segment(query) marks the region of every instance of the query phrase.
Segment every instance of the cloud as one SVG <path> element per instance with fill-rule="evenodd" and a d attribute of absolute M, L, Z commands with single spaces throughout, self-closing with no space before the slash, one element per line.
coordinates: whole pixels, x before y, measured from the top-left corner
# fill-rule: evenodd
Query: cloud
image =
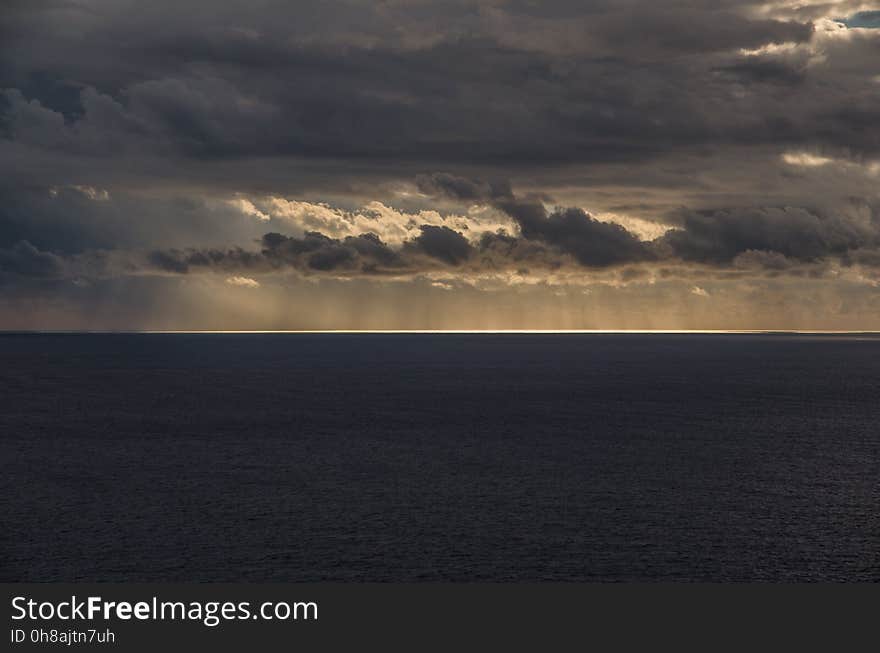
<path fill-rule="evenodd" d="M 64 272 L 64 265 L 62 259 L 51 252 L 41 251 L 26 241 L 20 241 L 10 248 L 6 249 L 0 249 L 0 280 L 7 276 L 42 278 L 57 278 L 62 276 Z"/>
<path fill-rule="evenodd" d="M 444 226 L 423 225 L 419 236 L 411 241 L 411 245 L 431 257 L 442 261 L 453 266 L 461 263 L 471 256 L 473 249 L 467 239 L 460 233 Z"/>
<path fill-rule="evenodd" d="M 880 247 L 879 202 L 847 215 L 802 207 L 738 207 L 696 210 L 680 209 L 668 214 L 669 225 L 656 229 L 606 213 L 601 221 L 578 207 L 547 209 L 543 201 L 527 195 L 518 196 L 509 189 L 501 198 L 485 198 L 485 206 L 508 215 L 514 228 L 479 229 L 476 222 L 461 232 L 443 224 L 412 223 L 406 232 L 410 236 L 393 244 L 370 232 L 335 237 L 312 229 L 296 236 L 272 231 L 259 237 L 259 250 L 251 246 L 166 248 L 154 249 L 141 256 L 136 250 L 116 251 L 112 257 L 88 250 L 63 260 L 67 268 L 82 276 L 95 269 L 100 274 L 145 271 L 176 274 L 216 272 L 238 277 L 294 271 L 306 276 L 325 275 L 338 277 L 409 278 L 455 269 L 463 280 L 503 274 L 510 279 L 538 274 L 537 278 L 568 277 L 607 270 L 625 282 L 657 275 L 650 270 L 663 266 L 660 275 L 688 274 L 687 266 L 703 266 L 709 275 L 804 273 L 804 266 L 812 265 L 816 274 L 830 261 L 871 265 L 869 253 Z M 327 204 L 317 207 L 335 219 L 343 213 Z M 383 206 L 391 215 L 398 212 Z"/>
<path fill-rule="evenodd" d="M 718 72 L 730 74 L 736 79 L 744 83 L 754 82 L 787 85 L 796 85 L 804 82 L 806 73 L 796 64 L 761 56 L 749 56 L 732 64 L 719 67 Z"/>
<path fill-rule="evenodd" d="M 275 226 L 287 231 L 293 230 L 302 233 L 313 231 L 338 239 L 347 237 L 374 234 L 388 244 L 399 245 L 418 236 L 423 225 L 444 226 L 456 231 L 467 232 L 510 227 L 512 222 L 496 212 L 488 213 L 475 204 L 466 212 L 442 212 L 432 209 L 402 211 L 375 200 L 365 202 L 362 206 L 351 208 L 334 207 L 326 203 L 317 203 L 269 195 L 253 197 L 247 199 L 237 198 L 229 203 L 240 209 L 244 215 L 253 215 L 256 210 Z"/>
<path fill-rule="evenodd" d="M 492 182 L 467 178 L 447 173 L 434 173 L 427 175 L 419 175 L 416 179 L 417 187 L 421 192 L 432 195 L 443 195 L 460 200 L 484 201 L 497 198 L 510 197 L 512 193 L 509 182 L 505 179 Z"/>
<path fill-rule="evenodd" d="M 833 159 L 805 152 L 787 152 L 782 155 L 782 160 L 787 164 L 795 166 L 814 167 L 818 167 L 827 165 L 833 163 Z"/>
<path fill-rule="evenodd" d="M 699 0 L 661 5 L 649 1 L 345 2 L 254 3 L 231 0 L 219 11 L 207 2 L 17 2 L 0 14 L 0 259 L 5 293 L 37 296 L 35 286 L 58 286 L 57 306 L 105 291 L 107 306 L 121 302 L 119 287 L 129 284 L 162 308 L 162 294 L 204 283 L 238 302 L 268 295 L 278 284 L 264 282 L 259 293 L 229 293 L 224 279 L 283 275 L 290 284 L 362 280 L 376 289 L 396 282 L 453 296 L 473 287 L 501 292 L 531 284 L 555 297 L 564 284 L 606 283 L 617 289 L 681 282 L 664 297 L 676 303 L 709 277 L 759 285 L 772 278 L 796 279 L 806 293 L 836 275 L 870 285 L 878 251 L 880 144 L 880 63 L 875 11 L 865 3 Z"/>
<path fill-rule="evenodd" d="M 182 250 L 175 249 L 165 250 L 155 250 L 149 253 L 146 258 L 148 264 L 158 270 L 174 273 L 183 274 L 187 273 L 194 269 L 215 269 L 232 271 L 247 270 L 252 269 L 270 271 L 272 266 L 260 253 L 245 250 L 239 247 L 227 249 L 204 249 L 190 248 Z"/>
<path fill-rule="evenodd" d="M 581 265 L 601 267 L 625 263 L 651 260 L 655 256 L 647 245 L 619 224 L 599 221 L 579 208 L 558 209 L 548 214 L 542 203 L 531 201 L 521 201 L 510 199 L 497 201 L 497 206 L 510 215 L 518 224 L 523 237 L 528 240 L 536 240 L 546 243 L 572 255 Z"/>
<path fill-rule="evenodd" d="M 227 201 L 229 205 L 237 209 L 243 213 L 254 217 L 265 222 L 271 220 L 271 216 L 261 211 L 250 201 L 244 198 L 235 198 Z"/>
<path fill-rule="evenodd" d="M 225 283 L 234 286 L 246 288 L 259 288 L 261 284 L 257 281 L 249 277 L 237 276 L 226 277 Z"/>
<path fill-rule="evenodd" d="M 262 255 L 269 264 L 274 267 L 288 266 L 293 268 L 325 272 L 338 271 L 376 273 L 400 267 L 404 264 L 398 254 L 387 246 L 374 234 L 365 234 L 357 236 L 347 236 L 342 239 L 334 239 L 317 232 L 307 232 L 302 238 L 290 237 L 275 233 L 265 234 L 262 240 L 263 246 Z"/>
<path fill-rule="evenodd" d="M 308 274 L 331 273 L 337 275 L 371 275 L 410 274 L 432 269 L 445 265 L 456 266 L 466 261 L 474 251 L 467 239 L 459 233 L 446 227 L 423 225 L 419 235 L 395 249 L 388 246 L 377 235 L 369 233 L 337 239 L 318 232 L 307 232 L 301 237 L 288 236 L 275 232 L 266 233 L 262 238 L 262 249 L 258 252 L 244 250 L 240 248 L 216 249 L 154 250 L 147 257 L 147 266 L 164 272 L 183 274 L 198 270 L 251 271 L 261 273 L 288 270 L 296 270 Z"/>
<path fill-rule="evenodd" d="M 799 207 L 757 208 L 687 211 L 680 213 L 681 228 L 670 231 L 658 240 L 660 248 L 669 248 L 672 254 L 686 261 L 715 264 L 728 264 L 740 255 L 750 251 L 775 252 L 789 258 L 805 261 L 814 261 L 824 257 L 839 256 L 850 250 L 875 246 L 880 242 L 876 223 L 851 221 L 832 215 L 827 215 Z"/>
<path fill-rule="evenodd" d="M 262 13 L 240 0 L 206 21 L 163 1 L 121 12 L 113 3 L 98 2 L 85 11 L 72 8 L 63 21 L 52 7 L 12 16 L 32 38 L 12 37 L 5 47 L 16 64 L 0 67 L 0 78 L 14 95 L 11 122 L 15 139 L 41 146 L 106 155 L 122 151 L 206 160 L 244 157 L 372 158 L 493 164 L 502 160 L 552 162 L 642 159 L 689 138 L 711 143 L 738 119 L 738 107 L 707 113 L 704 100 L 729 101 L 729 90 L 711 81 L 730 51 L 770 44 L 809 42 L 813 32 L 811 23 L 761 18 L 707 1 L 673 9 L 644 2 L 619 7 L 612 3 L 582 10 L 562 3 L 544 13 L 517 9 L 515 3 L 453 6 L 440 12 L 436 3 L 421 3 L 421 10 L 354 2 L 333 13 L 314 3 L 303 9 L 276 5 Z M 452 189 L 453 178 L 433 180 L 463 197 L 485 189 Z M 763 66 L 772 75 L 773 62 Z"/>

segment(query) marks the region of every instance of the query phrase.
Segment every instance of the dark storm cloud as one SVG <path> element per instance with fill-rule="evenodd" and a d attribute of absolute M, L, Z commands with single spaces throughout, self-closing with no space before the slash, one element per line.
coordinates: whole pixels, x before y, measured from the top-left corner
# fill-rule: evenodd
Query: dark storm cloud
<path fill-rule="evenodd" d="M 133 249 L 155 247 L 169 247 L 181 244 L 199 243 L 204 246 L 244 242 L 257 237 L 267 229 L 252 218 L 224 204 L 213 204 L 205 199 L 174 196 L 146 196 L 123 192 L 108 193 L 104 189 L 82 186 L 40 187 L 17 186 L 0 180 L 0 247 L 8 247 L 24 239 L 41 249 L 69 255 L 97 249 Z"/>
<path fill-rule="evenodd" d="M 330 8 L 324 3 L 229 3 L 222 12 L 201 3 L 125 3 L 51 4 L 13 13 L 6 21 L 20 28 L 3 48 L 10 55 L 0 67 L 0 86 L 8 86 L 6 122 L 15 139 L 41 147 L 106 154 L 133 149 L 205 159 L 252 156 L 364 157 L 516 165 L 528 162 L 618 161 L 651 157 L 672 148 L 724 140 L 725 130 L 741 119 L 737 105 L 707 114 L 706 101 L 728 102 L 730 90 L 713 82 L 713 72 L 736 49 L 807 41 L 813 32 L 810 24 L 748 16 L 744 4 L 707 1 L 669 7 L 651 3 L 553 3 L 526 11 L 518 3 L 462 2 L 442 8 L 436 4 L 349 2 Z M 761 96 L 738 102 L 760 107 Z M 756 137 L 772 141 L 769 131 Z"/>
<path fill-rule="evenodd" d="M 147 256 L 148 265 L 161 271 L 182 274 L 200 270 L 261 273 L 290 269 L 306 272 L 326 272 L 377 274 L 403 268 L 407 263 L 398 252 L 389 248 L 374 234 L 366 234 L 337 240 L 315 231 L 306 233 L 301 237 L 293 237 L 274 232 L 267 233 L 261 238 L 261 251 L 249 251 L 239 248 L 215 249 L 155 250 Z"/>
<path fill-rule="evenodd" d="M 457 265 L 464 261 L 471 256 L 473 250 L 467 239 L 460 233 L 445 226 L 421 225 L 421 234 L 411 241 L 411 245 L 433 258 L 438 259 L 450 265 Z"/>
<path fill-rule="evenodd" d="M 511 216 L 518 223 L 523 239 L 541 241 L 571 255 L 582 265 L 588 267 L 604 267 L 618 264 L 651 260 L 654 256 L 650 248 L 642 241 L 618 224 L 599 221 L 580 209 L 576 208 L 559 209 L 548 214 L 542 203 L 534 201 L 522 201 L 511 198 L 498 201 L 497 206 Z"/>
<path fill-rule="evenodd" d="M 471 258 L 475 251 L 469 242 L 461 233 L 444 226 L 423 225 L 418 236 L 404 243 L 400 248 L 394 249 L 385 244 L 376 234 L 369 233 L 337 239 L 314 231 L 305 233 L 303 237 L 294 237 L 272 232 L 262 236 L 262 249 L 258 252 L 246 251 L 240 248 L 220 249 L 155 250 L 148 255 L 148 265 L 163 271 L 182 274 L 199 269 L 229 271 L 249 271 L 257 273 L 288 269 L 294 269 L 306 272 L 381 274 L 413 274 L 446 266 L 458 266 Z"/>
<path fill-rule="evenodd" d="M 373 233 L 337 239 L 313 230 L 298 238 L 270 232 L 262 237 L 262 251 L 258 254 L 250 254 L 238 248 L 227 250 L 157 250 L 150 255 L 150 264 L 164 271 L 182 273 L 198 268 L 262 272 L 287 268 L 309 271 L 413 274 L 437 268 L 439 264 L 456 267 L 469 263 L 471 268 L 487 267 L 509 269 L 524 265 L 558 267 L 561 263 L 558 255 L 570 255 L 577 264 L 587 268 L 600 268 L 656 260 L 656 249 L 617 224 L 599 221 L 578 208 L 558 209 L 548 213 L 539 200 L 515 198 L 508 186 L 502 184 L 506 196 L 492 200 L 494 206 L 511 216 L 519 226 L 519 235 L 511 235 L 504 232 L 474 234 L 479 240 L 475 245 L 462 233 L 448 227 L 425 224 L 420 226 L 418 235 L 394 250 Z M 478 181 L 459 178 L 455 184 L 466 189 L 489 187 Z"/>
<path fill-rule="evenodd" d="M 134 274 L 188 275 L 201 272 L 268 274 L 289 269 L 307 275 L 346 276 L 466 275 L 484 271 L 562 270 L 586 276 L 620 269 L 625 281 L 648 278 L 648 266 L 673 276 L 685 265 L 745 277 L 754 269 L 793 274 L 832 259 L 872 267 L 878 243 L 876 174 L 871 166 L 880 155 L 880 42 L 875 15 L 846 2 L 835 25 L 833 5 L 710 0 L 659 3 L 647 0 L 501 0 L 438 2 L 205 1 L 59 0 L 10 3 L 0 14 L 0 269 L 4 279 L 66 279 Z M 270 196 L 326 208 L 329 218 L 279 216 L 264 205 L 235 209 L 233 198 Z M 373 202 L 400 213 L 380 225 L 398 228 L 354 235 L 352 213 Z M 651 224 L 674 227 L 660 238 L 606 220 L 612 206 Z"/>
<path fill-rule="evenodd" d="M 272 267 L 290 266 L 321 271 L 348 270 L 359 270 L 363 272 L 376 272 L 382 269 L 399 268 L 404 264 L 398 253 L 391 249 L 374 234 L 370 233 L 338 239 L 328 237 L 318 232 L 308 232 L 301 238 L 290 237 L 275 233 L 270 233 L 263 236 L 262 241 L 263 247 L 262 254 Z"/>
<path fill-rule="evenodd" d="M 299 238 L 270 232 L 262 237 L 262 251 L 251 252 L 236 248 L 225 250 L 161 250 L 151 253 L 148 264 L 163 271 L 185 273 L 199 269 L 264 273 L 288 268 L 313 273 L 413 275 L 447 266 L 472 272 L 505 270 L 552 269 L 574 265 L 595 270 L 647 263 L 672 265 L 693 263 L 723 269 L 789 270 L 797 265 L 837 259 L 849 264 L 872 265 L 872 253 L 880 246 L 880 214 L 870 206 L 870 219 L 854 218 L 801 207 L 745 207 L 734 209 L 679 210 L 669 217 L 676 226 L 655 240 L 644 241 L 619 224 L 601 221 L 579 208 L 547 209 L 542 201 L 513 195 L 491 200 L 493 206 L 509 215 L 519 228 L 515 234 L 499 231 L 466 235 L 445 226 L 421 225 L 419 235 L 393 249 L 372 233 L 338 239 L 313 231 Z M 469 180 L 468 188 L 483 187 L 479 180 Z"/>
<path fill-rule="evenodd" d="M 675 52 L 704 54 L 741 48 L 754 48 L 764 45 L 792 42 L 797 43 L 809 40 L 813 32 L 813 24 L 796 21 L 748 18 L 737 12 L 700 3 L 676 7 L 661 2 L 641 3 L 632 11 L 616 10 L 610 7 L 607 15 L 598 17 L 593 34 L 601 38 L 606 47 L 618 51 L 629 47 L 652 54 Z"/>
<path fill-rule="evenodd" d="M 504 231 L 497 232 L 484 232 L 479 239 L 478 248 L 478 259 L 480 268 L 492 272 L 504 270 L 511 270 L 524 275 L 536 270 L 558 270 L 570 264 L 563 253 L 540 241 L 533 241 L 512 235 Z"/>
<path fill-rule="evenodd" d="M 805 78 L 805 73 L 800 67 L 783 61 L 779 61 L 772 58 L 752 56 L 732 64 L 720 67 L 716 70 L 723 73 L 727 73 L 744 83 L 757 82 L 793 85 L 802 83 Z"/>
<path fill-rule="evenodd" d="M 463 274 L 499 271 L 578 269 L 586 271 L 645 264 L 664 265 L 696 264 L 720 269 L 792 271 L 798 265 L 833 260 L 872 266 L 872 252 L 880 247 L 880 201 L 860 206 L 856 214 L 795 206 L 718 208 L 698 210 L 680 209 L 663 217 L 672 228 L 666 234 L 649 241 L 616 223 L 598 219 L 579 207 L 557 207 L 550 197 L 514 193 L 509 183 L 437 173 L 419 178 L 419 187 L 435 193 L 463 198 L 511 217 L 516 231 L 481 231 L 477 222 L 463 232 L 444 225 L 420 224 L 416 235 L 392 247 L 373 232 L 337 238 L 313 229 L 296 236 L 277 232 L 263 233 L 258 246 L 206 247 L 161 247 L 139 256 L 137 245 L 117 249 L 112 256 L 100 248 L 100 241 L 84 240 L 74 247 L 61 247 L 63 223 L 42 223 L 46 235 L 36 246 L 20 238 L 14 223 L 7 223 L 4 268 L 7 274 L 82 277 L 155 271 L 177 274 L 212 272 L 263 274 L 291 270 L 307 274 L 386 276 L 406 277 L 439 270 L 459 270 Z M 62 189 L 54 193 L 53 202 L 65 192 L 73 195 L 64 205 L 77 206 L 75 200 L 111 208 L 114 198 L 101 198 L 94 189 Z M 275 219 L 257 220 L 250 216 L 250 230 L 275 224 L 291 226 Z M 635 278 L 635 269 L 629 269 L 627 278 Z M 118 209 L 108 214 L 112 220 Z"/>
<path fill-rule="evenodd" d="M 349 247 L 363 258 L 374 262 L 375 266 L 382 266 L 390 268 L 397 267 L 402 263 L 398 253 L 389 248 L 376 234 L 370 233 L 366 233 L 355 237 L 346 237 L 343 241 L 345 246 Z"/>
<path fill-rule="evenodd" d="M 245 270 L 270 271 L 271 268 L 260 254 L 239 248 L 224 249 L 155 250 L 147 256 L 148 263 L 160 270 L 183 274 L 195 268 L 215 269 L 232 271 Z"/>
<path fill-rule="evenodd" d="M 658 245 L 670 248 L 672 255 L 687 261 L 715 264 L 727 264 L 739 255 L 750 251 L 771 252 L 802 261 L 812 261 L 833 256 L 840 256 L 851 250 L 867 247 L 876 247 L 880 242 L 877 222 L 867 223 L 821 214 L 799 207 L 771 207 L 696 211 L 687 211 L 682 214 L 680 228 L 669 232 L 658 241 Z"/>
<path fill-rule="evenodd" d="M 45 278 L 57 278 L 62 276 L 64 272 L 64 267 L 62 259 L 53 253 L 39 250 L 27 241 L 21 241 L 10 248 L 0 249 L 0 280 L 7 276 Z"/>
<path fill-rule="evenodd" d="M 509 182 L 505 180 L 488 181 L 476 180 L 447 173 L 435 173 L 427 175 L 419 175 L 416 179 L 416 185 L 421 192 L 431 195 L 444 195 L 454 199 L 469 201 L 483 201 L 505 197 L 510 197 L 512 193 Z"/>

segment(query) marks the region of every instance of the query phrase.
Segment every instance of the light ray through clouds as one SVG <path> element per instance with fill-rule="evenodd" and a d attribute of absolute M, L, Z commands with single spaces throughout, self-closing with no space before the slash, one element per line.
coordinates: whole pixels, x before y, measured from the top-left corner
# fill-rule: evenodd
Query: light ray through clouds
<path fill-rule="evenodd" d="M 879 329 L 880 309 L 880 9 L 870 3 L 730 0 L 681 3 L 488 0 L 459 2 L 227 2 L 82 2 L 14 2 L 0 20 L 0 328 L 325 329 Z"/>

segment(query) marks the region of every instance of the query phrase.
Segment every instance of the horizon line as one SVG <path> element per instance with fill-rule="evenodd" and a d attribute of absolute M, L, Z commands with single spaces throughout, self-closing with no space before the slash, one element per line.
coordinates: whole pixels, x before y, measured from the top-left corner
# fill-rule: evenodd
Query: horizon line
<path fill-rule="evenodd" d="M 170 330 L 100 329 L 96 330 L 78 329 L 0 329 L 0 335 L 26 334 L 45 335 L 81 334 L 86 335 L 123 335 L 178 334 L 182 335 L 239 334 L 293 334 L 315 335 L 324 334 L 412 334 L 463 335 L 470 334 L 474 335 L 533 334 L 538 335 L 593 334 L 597 335 L 632 334 L 684 335 L 691 334 L 767 335 L 776 334 L 807 335 L 880 335 L 879 330 L 809 330 L 787 329 L 316 329 L 288 330 L 284 329 L 248 330 L 211 330 Z"/>

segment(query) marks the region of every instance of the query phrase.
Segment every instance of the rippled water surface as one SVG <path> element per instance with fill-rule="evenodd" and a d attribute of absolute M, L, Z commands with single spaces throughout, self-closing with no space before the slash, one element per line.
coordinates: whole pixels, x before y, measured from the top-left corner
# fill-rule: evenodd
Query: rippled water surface
<path fill-rule="evenodd" d="M 548 580 L 880 580 L 880 339 L 865 337 L 771 335 L 470 335 L 392 334 L 28 335 L 0 334 L 0 580 L 368 581 L 455 580 L 535 581 Z"/>

